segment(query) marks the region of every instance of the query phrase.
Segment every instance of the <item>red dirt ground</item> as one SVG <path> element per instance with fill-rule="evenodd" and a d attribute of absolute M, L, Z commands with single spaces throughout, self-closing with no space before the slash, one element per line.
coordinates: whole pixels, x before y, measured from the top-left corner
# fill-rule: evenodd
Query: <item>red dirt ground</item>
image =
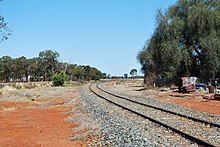
<path fill-rule="evenodd" d="M 53 103 L 48 106 L 41 108 L 38 106 L 45 101 L 21 102 L 14 102 L 0 101 L 0 147 L 10 146 L 11 147 L 24 146 L 26 147 L 31 146 L 59 147 L 63 146 L 67 147 L 80 146 L 78 147 L 85 146 L 84 142 L 77 141 L 71 141 L 67 139 L 73 135 L 71 128 L 79 126 L 76 124 L 70 124 L 64 120 L 68 117 L 68 113 L 61 113 L 72 109 L 69 107 L 60 106 L 66 101 L 62 99 L 57 99 L 55 100 L 45 100 L 46 102 L 50 101 Z"/>
<path fill-rule="evenodd" d="M 186 107 L 192 109 L 203 112 L 206 112 L 210 114 L 220 115 L 220 101 L 215 100 L 203 101 L 198 100 L 194 98 L 195 99 L 182 100 L 184 99 L 178 100 L 173 100 L 169 102 Z"/>
<path fill-rule="evenodd" d="M 202 95 L 192 94 L 181 94 L 173 93 L 169 93 L 167 94 L 173 98 L 166 98 L 166 96 L 162 96 L 158 98 L 159 100 L 166 101 L 170 103 L 176 104 L 188 108 L 203 112 L 206 112 L 210 114 L 220 115 L 220 100 L 213 100 L 203 99 L 203 97 Z M 208 96 L 210 96 L 209 94 Z"/>

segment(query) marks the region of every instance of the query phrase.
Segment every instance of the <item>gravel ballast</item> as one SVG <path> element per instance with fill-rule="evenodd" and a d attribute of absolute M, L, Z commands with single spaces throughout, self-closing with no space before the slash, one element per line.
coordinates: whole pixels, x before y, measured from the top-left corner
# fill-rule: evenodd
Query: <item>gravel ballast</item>
<path fill-rule="evenodd" d="M 196 122 L 189 119 L 184 118 L 179 116 L 168 113 L 162 112 L 162 111 L 151 108 L 126 100 L 127 99 L 131 99 L 130 97 L 126 97 L 126 99 L 120 98 L 107 94 L 103 92 L 100 92 L 101 96 L 102 95 L 108 99 L 116 103 L 132 110 L 139 113 L 149 117 L 165 124 L 182 131 L 193 136 L 197 136 L 201 139 L 218 146 L 220 143 L 220 138 L 219 140 L 220 135 L 220 132 L 218 128 L 212 127 L 210 130 L 210 126 L 207 126 L 202 123 Z M 93 88 L 98 90 L 94 85 Z"/>
<path fill-rule="evenodd" d="M 90 114 L 90 116 L 99 128 L 99 138 L 95 139 L 91 139 L 89 142 L 89 146 L 147 146 L 183 146 L 188 145 L 193 146 L 197 146 L 197 145 L 174 133 L 173 132 L 147 120 L 137 116 L 110 103 L 94 95 L 89 89 L 87 85 L 80 90 L 80 100 L 85 109 Z"/>
<path fill-rule="evenodd" d="M 203 120 L 215 123 L 220 124 L 220 116 L 206 113 L 207 112 L 200 112 L 195 110 L 189 109 L 185 107 L 182 106 L 169 103 L 160 101 L 153 98 L 148 97 L 147 95 L 145 96 L 135 95 L 133 91 L 129 92 L 127 89 L 125 93 L 125 88 L 122 86 L 113 86 L 106 88 L 106 84 L 110 85 L 108 84 L 110 83 L 104 83 L 99 86 L 102 87 L 106 90 L 115 94 L 122 95 L 126 97 L 131 97 L 132 94 L 132 100 L 133 100 L 146 104 L 161 108 L 178 113 L 189 116 L 197 118 Z"/>

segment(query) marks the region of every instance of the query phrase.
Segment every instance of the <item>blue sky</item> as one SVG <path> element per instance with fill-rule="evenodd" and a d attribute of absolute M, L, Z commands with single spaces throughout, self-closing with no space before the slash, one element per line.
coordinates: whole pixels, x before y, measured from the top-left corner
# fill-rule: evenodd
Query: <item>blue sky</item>
<path fill-rule="evenodd" d="M 80 65 L 90 65 L 108 74 L 120 76 L 130 72 L 131 69 L 135 68 L 139 71 L 141 67 L 136 59 L 137 53 L 141 50 L 144 45 L 146 40 L 150 38 L 155 28 L 155 21 L 156 13 L 159 8 L 165 9 L 176 2 L 176 0 L 3 0 L 0 4 L 0 15 L 4 16 L 8 25 L 13 32 L 13 35 L 7 40 L 0 44 L 0 56 L 8 55 L 14 58 L 24 56 L 28 58 L 37 57 L 39 52 L 50 49 L 59 53 L 60 55 L 59 61 L 67 62 Z"/>

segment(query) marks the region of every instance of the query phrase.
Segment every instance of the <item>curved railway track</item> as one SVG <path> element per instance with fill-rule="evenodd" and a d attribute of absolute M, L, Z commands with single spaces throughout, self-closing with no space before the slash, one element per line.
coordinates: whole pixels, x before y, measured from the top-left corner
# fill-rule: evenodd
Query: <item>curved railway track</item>
<path fill-rule="evenodd" d="M 90 89 L 94 94 L 107 101 L 115 105 L 133 113 L 144 118 L 171 130 L 176 133 L 177 133 L 190 140 L 202 146 L 220 146 L 220 133 L 219 131 L 220 125 L 215 123 L 202 120 L 192 117 L 188 116 L 178 113 L 153 106 L 141 103 L 133 100 L 127 97 L 121 96 L 117 94 L 117 95 L 113 93 L 103 89 L 97 84 L 96 85 L 92 84 L 94 85 L 90 85 Z M 214 142 L 209 140 L 205 135 L 193 134 L 188 132 L 191 132 L 190 127 L 183 127 L 178 128 L 180 126 L 185 126 L 189 125 L 196 126 L 194 131 L 196 132 L 199 128 L 205 131 L 217 131 L 213 133 L 218 138 L 219 136 L 219 138 L 218 142 Z M 170 125 L 166 120 L 168 120 L 173 123 L 176 124 L 177 125 Z M 137 108 L 143 110 L 141 111 L 137 110 Z M 143 113 L 145 112 L 150 112 L 149 114 Z M 180 125 L 177 127 L 175 126 Z M 206 127 L 209 126 L 211 127 Z"/>
<path fill-rule="evenodd" d="M 132 100 L 124 96 L 117 95 L 104 89 L 102 89 L 97 83 L 96 87 L 100 90 L 104 92 L 119 98 L 124 99 L 131 102 L 144 106 L 152 108 L 158 110 L 169 113 L 175 115 L 189 119 L 191 119 L 191 120 L 199 122 L 204 124 L 207 125 L 214 127 L 220 128 L 220 124 L 218 124 L 216 123 L 203 120 L 193 117 L 182 114 L 175 112 L 171 111 L 161 108 L 146 104 L 142 103 L 141 103 L 137 101 Z"/>

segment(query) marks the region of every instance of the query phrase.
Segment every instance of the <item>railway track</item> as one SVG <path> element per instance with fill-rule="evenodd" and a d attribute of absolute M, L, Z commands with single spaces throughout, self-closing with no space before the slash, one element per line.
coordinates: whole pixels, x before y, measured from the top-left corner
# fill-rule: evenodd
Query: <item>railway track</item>
<path fill-rule="evenodd" d="M 159 108 L 139 102 L 132 100 L 132 98 L 121 96 L 117 94 L 117 95 L 102 88 L 96 84 L 92 84 L 94 85 L 90 85 L 90 90 L 95 94 L 101 98 L 115 105 L 133 113 L 160 125 L 171 130 L 176 133 L 177 133 L 190 140 L 202 146 L 220 146 L 220 125 L 215 123 L 202 120 L 170 111 Z"/>

